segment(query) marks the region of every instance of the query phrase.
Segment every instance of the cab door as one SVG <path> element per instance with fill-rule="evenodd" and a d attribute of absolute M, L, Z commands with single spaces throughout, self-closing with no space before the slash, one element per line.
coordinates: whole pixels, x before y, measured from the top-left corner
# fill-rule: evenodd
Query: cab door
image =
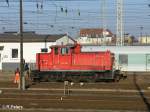
<path fill-rule="evenodd" d="M 54 47 L 53 62 L 54 65 L 58 65 L 59 63 L 59 48 L 58 47 Z"/>
<path fill-rule="evenodd" d="M 146 71 L 150 71 L 150 54 L 146 54 Z"/>
<path fill-rule="evenodd" d="M 69 47 L 62 47 L 60 50 L 60 55 L 59 60 L 60 58 L 60 64 L 65 66 L 66 65 L 67 66 L 71 64 L 71 52 Z"/>

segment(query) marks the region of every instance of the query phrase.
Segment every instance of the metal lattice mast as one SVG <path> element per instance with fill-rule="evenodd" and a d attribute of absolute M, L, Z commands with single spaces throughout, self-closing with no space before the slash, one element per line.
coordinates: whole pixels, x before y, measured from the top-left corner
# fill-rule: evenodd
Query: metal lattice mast
<path fill-rule="evenodd" d="M 123 26 L 124 26 L 123 23 L 123 0 L 117 0 L 117 26 L 116 39 L 116 45 L 121 46 L 125 45 L 124 44 L 124 39 Z"/>
<path fill-rule="evenodd" d="M 104 40 L 104 44 L 103 42 L 104 46 L 106 43 L 106 38 L 105 31 L 107 26 L 106 25 L 106 0 L 101 0 L 101 16 L 102 20 L 101 18 L 103 31 L 102 36 Z"/>

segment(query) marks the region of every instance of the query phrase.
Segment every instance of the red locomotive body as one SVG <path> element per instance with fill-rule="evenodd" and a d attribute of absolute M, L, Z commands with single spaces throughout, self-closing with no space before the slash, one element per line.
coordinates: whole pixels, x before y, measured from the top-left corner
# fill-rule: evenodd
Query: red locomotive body
<path fill-rule="evenodd" d="M 55 46 L 51 47 L 51 52 L 49 53 L 38 53 L 37 56 L 37 62 L 36 60 L 37 69 L 41 71 L 52 71 L 56 70 L 61 71 L 101 71 L 112 70 L 113 64 L 113 55 L 110 51 L 102 52 L 93 52 L 95 53 L 88 52 L 90 53 L 84 52 L 80 52 L 81 46 L 79 45 L 74 46 L 76 47 L 68 46 Z"/>
<path fill-rule="evenodd" d="M 109 51 L 101 52 L 81 52 L 81 46 L 78 44 L 77 44 L 73 46 L 52 46 L 51 48 L 51 52 L 49 53 L 38 53 L 36 56 L 36 67 L 38 71 L 38 77 L 36 73 L 36 77 L 45 78 L 46 76 L 48 80 L 52 79 L 67 80 L 72 80 L 73 78 L 78 76 L 79 77 L 75 79 L 83 79 L 81 80 L 90 79 L 96 79 L 94 80 L 103 79 L 113 79 L 116 77 L 115 74 L 116 71 L 113 70 L 114 56 L 114 54 Z"/>

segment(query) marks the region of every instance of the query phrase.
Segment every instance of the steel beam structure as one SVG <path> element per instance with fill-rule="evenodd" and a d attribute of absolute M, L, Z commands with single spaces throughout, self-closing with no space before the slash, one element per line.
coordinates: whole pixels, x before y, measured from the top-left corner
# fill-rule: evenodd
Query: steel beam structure
<path fill-rule="evenodd" d="M 124 36 L 123 25 L 124 27 L 123 22 L 123 0 L 117 0 L 117 26 L 116 39 L 116 45 L 119 46 L 123 46 L 124 44 Z"/>
<path fill-rule="evenodd" d="M 107 29 L 106 20 L 106 12 L 107 14 L 106 9 L 106 0 L 101 0 L 101 18 L 103 31 L 102 33 L 102 37 L 104 40 L 103 45 L 106 45 L 106 39 L 105 30 Z"/>

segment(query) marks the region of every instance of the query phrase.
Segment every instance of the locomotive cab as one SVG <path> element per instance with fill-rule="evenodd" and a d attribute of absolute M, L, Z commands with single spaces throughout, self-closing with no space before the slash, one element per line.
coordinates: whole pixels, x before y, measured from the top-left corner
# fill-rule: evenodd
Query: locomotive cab
<path fill-rule="evenodd" d="M 53 67 L 57 67 L 55 68 L 61 70 L 67 69 L 67 66 L 71 66 L 72 55 L 74 52 L 74 46 L 70 45 L 63 45 L 61 46 L 52 46 L 51 49 L 52 53 L 51 51 L 51 56 L 53 59 L 52 58 Z"/>
<path fill-rule="evenodd" d="M 71 51 L 70 47 L 66 46 L 55 46 L 51 47 L 51 48 L 54 55 L 67 55 L 71 54 L 72 51 Z"/>
<path fill-rule="evenodd" d="M 57 46 L 59 45 L 50 47 L 51 48 L 53 53 L 55 54 L 53 55 L 69 55 L 73 53 L 80 53 L 81 51 L 81 46 L 78 44 L 74 45 L 65 45 Z"/>

